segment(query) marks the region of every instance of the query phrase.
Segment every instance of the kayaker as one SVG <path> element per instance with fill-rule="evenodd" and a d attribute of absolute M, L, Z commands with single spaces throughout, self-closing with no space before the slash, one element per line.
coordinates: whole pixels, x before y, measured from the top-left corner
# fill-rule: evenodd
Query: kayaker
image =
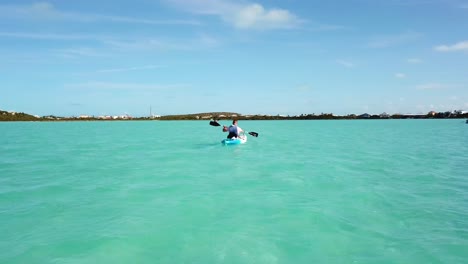
<path fill-rule="evenodd" d="M 223 127 L 223 132 L 229 132 L 228 136 L 226 137 L 230 139 L 239 137 L 240 134 L 245 132 L 238 126 L 238 120 L 233 120 L 232 125 L 228 127 L 224 126 Z"/>

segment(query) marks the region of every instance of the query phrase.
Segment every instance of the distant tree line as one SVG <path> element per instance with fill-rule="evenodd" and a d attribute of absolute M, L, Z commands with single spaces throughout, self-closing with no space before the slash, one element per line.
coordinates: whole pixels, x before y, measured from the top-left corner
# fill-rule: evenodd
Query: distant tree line
<path fill-rule="evenodd" d="M 141 120 L 223 120 L 230 120 L 234 119 L 243 120 L 336 120 L 379 119 L 441 119 L 468 118 L 468 112 L 459 111 L 447 112 L 430 112 L 427 114 L 414 115 L 410 114 L 396 114 L 390 115 L 386 114 L 376 115 L 365 114 L 359 115 L 352 114 L 343 116 L 338 116 L 331 113 L 311 114 L 303 114 L 291 116 L 279 115 L 243 115 L 238 113 L 224 112 L 214 112 L 193 114 L 173 115 L 169 115 L 153 117 L 137 117 L 115 118 L 106 118 L 90 116 L 82 117 L 62 117 L 51 115 L 39 117 L 20 112 L 9 112 L 0 110 L 0 121 L 113 121 L 132 120 L 136 121 Z"/>
<path fill-rule="evenodd" d="M 0 121 L 37 121 L 38 119 L 37 117 L 25 113 L 19 112 L 21 113 L 15 112 L 9 112 L 0 110 Z"/>

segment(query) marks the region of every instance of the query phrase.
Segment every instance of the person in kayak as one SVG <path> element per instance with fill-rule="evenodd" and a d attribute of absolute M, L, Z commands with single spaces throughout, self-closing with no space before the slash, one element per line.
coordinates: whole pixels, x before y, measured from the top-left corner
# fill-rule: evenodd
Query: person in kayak
<path fill-rule="evenodd" d="M 227 137 L 228 139 L 237 138 L 238 138 L 241 133 L 245 133 L 244 132 L 238 125 L 238 121 L 237 120 L 233 120 L 232 125 L 228 127 L 224 126 L 223 127 L 223 132 L 229 132 L 228 136 Z"/>

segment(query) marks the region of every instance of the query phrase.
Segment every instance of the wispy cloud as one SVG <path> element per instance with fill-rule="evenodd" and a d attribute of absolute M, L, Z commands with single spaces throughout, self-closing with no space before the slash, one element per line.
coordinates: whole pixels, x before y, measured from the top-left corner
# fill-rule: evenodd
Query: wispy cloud
<path fill-rule="evenodd" d="M 345 67 L 350 68 L 354 68 L 356 66 L 355 63 L 349 61 L 343 60 L 336 60 L 336 64 L 337 63 Z"/>
<path fill-rule="evenodd" d="M 459 7 L 463 7 L 463 4 L 460 4 L 460 0 L 413 0 L 409 1 L 405 0 L 386 0 L 385 3 L 390 5 L 405 6 L 428 6 L 432 5 L 445 6 L 452 7 L 454 6 L 458 8 Z"/>
<path fill-rule="evenodd" d="M 231 1 L 233 0 L 165 0 L 169 3 L 179 9 L 196 14 L 217 16 L 227 23 L 239 29 L 286 29 L 296 27 L 302 23 L 303 21 L 286 9 L 274 8 L 268 9 L 258 3 Z"/>
<path fill-rule="evenodd" d="M 394 35 L 388 35 L 376 36 L 368 43 L 368 47 L 375 48 L 384 48 L 396 46 L 408 43 L 413 42 L 419 39 L 423 36 L 421 33 L 411 32 L 407 32 L 405 33 Z"/>
<path fill-rule="evenodd" d="M 176 50 L 188 50 L 192 48 L 189 45 L 183 42 L 177 42 L 165 40 L 155 39 L 139 39 L 135 40 L 108 40 L 104 41 L 106 45 L 108 45 L 115 49 L 123 51 L 149 51 L 153 50 L 153 51 Z"/>
<path fill-rule="evenodd" d="M 434 48 L 436 51 L 443 52 L 451 52 L 464 51 L 468 51 L 468 40 L 466 41 L 464 41 L 456 43 L 452 45 L 443 45 L 437 46 Z"/>
<path fill-rule="evenodd" d="M 25 5 L 0 5 L 0 15 L 5 18 L 19 18 L 40 19 L 56 19 L 63 18 L 64 14 L 56 10 L 52 4 L 45 2 L 38 2 L 33 4 Z"/>
<path fill-rule="evenodd" d="M 21 32 L 0 32 L 0 37 L 17 38 L 34 39 L 55 40 L 73 40 L 90 39 L 94 39 L 98 36 L 89 35 L 85 34 L 65 34 L 43 33 Z"/>
<path fill-rule="evenodd" d="M 221 41 L 214 37 L 207 34 L 201 34 L 192 38 L 186 39 L 159 39 L 155 38 L 127 39 L 111 39 L 103 40 L 104 44 L 108 45 L 113 48 L 123 51 L 170 51 L 174 50 L 183 51 L 195 50 L 207 48 L 214 48 L 220 45 Z"/>
<path fill-rule="evenodd" d="M 406 78 L 406 74 L 402 73 L 396 73 L 395 76 L 395 78 L 397 78 L 401 79 Z"/>
<path fill-rule="evenodd" d="M 411 64 L 418 64 L 423 62 L 421 59 L 417 58 L 411 58 L 407 59 L 407 62 Z"/>
<path fill-rule="evenodd" d="M 120 16 L 102 14 L 84 13 L 68 12 L 57 9 L 53 4 L 46 2 L 38 2 L 28 5 L 0 5 L 0 16 L 8 18 L 45 20 L 65 20 L 77 22 L 86 22 L 84 23 L 101 22 L 128 23 L 135 24 L 164 25 L 190 25 L 194 26 L 201 25 L 200 21 L 179 19 L 164 20 L 159 20 L 140 18 Z"/>
<path fill-rule="evenodd" d="M 127 23 L 145 24 L 156 25 L 192 25 L 196 26 L 202 24 L 198 21 L 192 20 L 157 20 L 143 19 L 139 19 L 128 17 L 115 16 L 101 15 L 91 15 L 89 16 L 90 20 L 99 21 L 99 20 L 116 22 Z"/>
<path fill-rule="evenodd" d="M 106 69 L 102 69 L 95 72 L 102 73 L 109 73 L 122 72 L 137 71 L 144 70 L 148 70 L 152 69 L 161 68 L 161 66 L 155 65 L 146 65 L 142 66 L 132 67 L 120 68 Z"/>
<path fill-rule="evenodd" d="M 463 88 L 463 85 L 454 84 L 450 84 L 432 83 L 426 83 L 428 84 L 424 84 L 418 85 L 417 84 L 416 89 L 421 90 L 441 90 L 454 89 Z"/>
<path fill-rule="evenodd" d="M 186 88 L 190 86 L 181 84 L 165 85 L 156 84 L 136 83 L 125 83 L 107 82 L 92 81 L 88 82 L 71 84 L 66 84 L 64 88 L 75 89 L 79 89 L 102 90 L 129 90 L 133 91 L 138 90 L 163 90 L 170 89 L 168 90 Z"/>
<path fill-rule="evenodd" d="M 326 31 L 333 31 L 349 29 L 345 26 L 338 25 L 324 24 L 313 24 L 307 27 L 308 30 L 317 32 Z"/>
<path fill-rule="evenodd" d="M 251 4 L 241 8 L 233 17 L 227 17 L 228 21 L 230 20 L 236 27 L 241 28 L 267 28 L 265 29 L 274 28 L 289 28 L 293 27 L 299 23 L 299 20 L 293 14 L 286 10 L 282 9 L 274 9 L 266 10 L 262 5 L 258 4 Z"/>
<path fill-rule="evenodd" d="M 52 51 L 60 57 L 67 58 L 73 58 L 85 56 L 88 57 L 105 57 L 110 55 L 91 48 L 81 47 L 83 48 L 72 48 L 56 50 Z"/>
<path fill-rule="evenodd" d="M 194 39 L 195 44 L 199 46 L 210 47 L 215 47 L 219 45 L 220 45 L 221 41 L 218 39 L 214 37 L 207 34 L 202 34 L 200 35 Z"/>
<path fill-rule="evenodd" d="M 447 86 L 442 84 L 436 83 L 429 83 L 425 84 L 421 84 L 416 86 L 416 89 L 421 90 L 433 90 L 446 89 Z"/>
<path fill-rule="evenodd" d="M 101 43 L 105 49 L 98 50 L 95 48 L 90 48 L 84 47 L 59 49 L 53 50 L 57 56 L 65 58 L 73 58 L 79 56 L 90 56 L 97 57 L 108 56 L 110 51 L 120 51 L 124 52 L 139 51 L 171 51 L 176 50 L 181 51 L 185 51 L 215 48 L 222 44 L 221 40 L 213 36 L 206 34 L 200 34 L 196 35 L 191 38 L 183 39 L 162 38 L 160 39 L 154 38 L 132 37 L 131 39 L 125 36 L 111 35 L 73 34 L 51 33 L 15 32 L 0 32 L 0 38 L 12 38 L 38 40 L 51 41 L 93 41 Z"/>
<path fill-rule="evenodd" d="M 295 89 L 298 91 L 303 92 L 307 92 L 312 90 L 312 89 L 311 85 L 307 84 L 303 84 L 299 86 Z"/>

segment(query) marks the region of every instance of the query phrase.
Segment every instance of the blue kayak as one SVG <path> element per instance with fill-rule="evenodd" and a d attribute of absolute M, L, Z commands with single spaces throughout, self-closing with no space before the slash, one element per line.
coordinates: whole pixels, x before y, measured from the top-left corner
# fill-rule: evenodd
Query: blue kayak
<path fill-rule="evenodd" d="M 222 144 L 227 145 L 234 145 L 243 144 L 247 142 L 247 138 L 245 135 L 238 138 L 228 139 L 223 139 L 221 142 Z"/>

